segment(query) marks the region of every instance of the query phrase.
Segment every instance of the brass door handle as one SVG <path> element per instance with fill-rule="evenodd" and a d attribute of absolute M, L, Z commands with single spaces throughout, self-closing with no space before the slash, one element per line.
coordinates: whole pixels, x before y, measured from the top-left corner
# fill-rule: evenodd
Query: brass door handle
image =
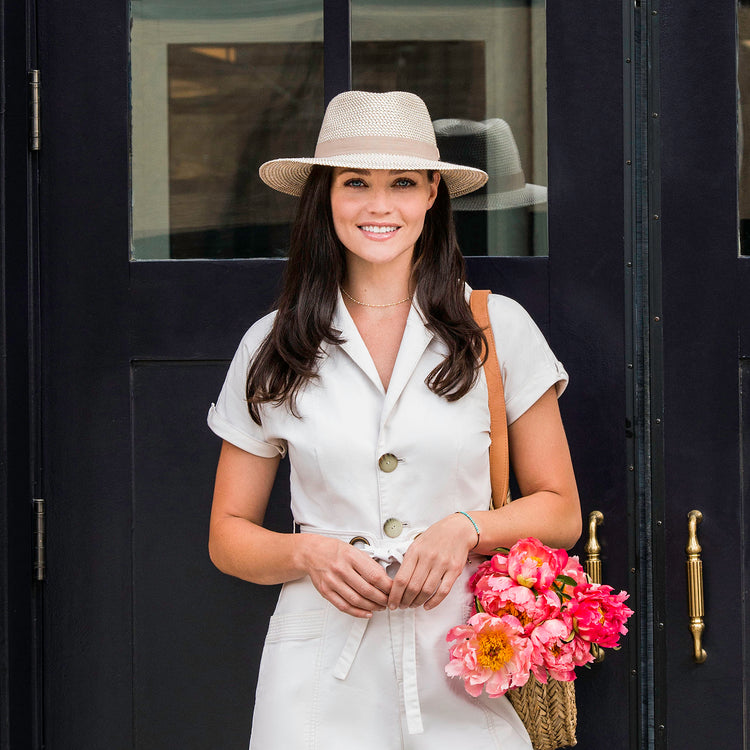
<path fill-rule="evenodd" d="M 702 636 L 705 628 L 704 614 L 703 577 L 701 554 L 702 548 L 698 541 L 697 534 L 697 527 L 703 517 L 699 510 L 691 510 L 688 514 L 688 543 L 686 547 L 687 557 L 686 565 L 687 569 L 688 603 L 688 610 L 690 621 L 690 630 L 693 636 L 694 655 L 694 661 L 699 664 L 704 663 L 708 655 L 702 645 Z"/>
<path fill-rule="evenodd" d="M 591 582 L 601 584 L 602 580 L 602 565 L 600 557 L 601 547 L 597 538 L 597 527 L 603 523 L 604 517 L 600 511 L 594 510 L 589 514 L 588 521 L 589 521 L 588 540 L 585 546 L 586 559 L 585 560 L 585 571 Z M 595 662 L 599 662 L 603 661 L 605 655 L 603 649 L 596 644 L 592 644 L 592 652 Z"/>
<path fill-rule="evenodd" d="M 588 540 L 585 546 L 586 559 L 585 562 L 585 570 L 590 580 L 594 583 L 601 583 L 602 579 L 602 572 L 600 555 L 601 551 L 601 547 L 597 538 L 597 527 L 601 525 L 603 521 L 603 515 L 599 510 L 594 510 L 589 515 L 589 532 Z"/>

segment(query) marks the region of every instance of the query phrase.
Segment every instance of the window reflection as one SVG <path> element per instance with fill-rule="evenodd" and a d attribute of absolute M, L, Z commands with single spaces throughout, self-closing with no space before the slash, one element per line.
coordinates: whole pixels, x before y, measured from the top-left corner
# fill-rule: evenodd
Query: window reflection
<path fill-rule="evenodd" d="M 494 226 L 496 236 L 501 237 L 501 247 L 509 248 L 508 254 L 524 254 L 524 248 L 533 252 L 533 209 L 547 203 L 547 186 L 527 183 L 516 142 L 509 124 L 498 118 L 476 121 L 456 118 L 435 120 L 434 125 L 441 159 L 482 169 L 489 174 L 488 184 L 473 193 L 453 199 L 453 207 L 459 240 L 466 254 L 488 255 L 489 226 Z"/>
<path fill-rule="evenodd" d="M 297 200 L 263 186 L 256 171 L 261 163 L 274 157 L 312 154 L 323 112 L 323 0 L 230 0 L 216 5 L 200 0 L 131 0 L 132 150 L 132 222 L 134 259 L 267 257 L 284 256 Z M 422 96 L 436 122 L 443 158 L 469 164 L 468 157 L 449 155 L 460 139 L 456 132 L 439 132 L 450 122 L 483 134 L 485 144 L 477 155 L 490 173 L 490 185 L 474 202 L 458 200 L 454 203 L 460 243 L 466 255 L 538 255 L 547 253 L 545 11 L 543 0 L 352 0 L 352 72 L 354 88 L 376 91 L 407 90 Z M 506 189 L 512 172 L 516 187 Z"/>
<path fill-rule="evenodd" d="M 131 66 L 132 86 L 132 254 L 135 259 L 269 257 L 285 255 L 290 224 L 297 200 L 266 188 L 257 175 L 258 164 L 276 155 L 312 152 L 323 113 L 323 83 L 322 0 L 296 0 L 287 4 L 269 0 L 231 0 L 214 4 L 201 0 L 132 0 Z"/>
<path fill-rule="evenodd" d="M 169 204 L 170 258 L 274 257 L 286 255 L 290 223 L 296 206 L 296 199 L 268 189 L 258 177 L 258 165 L 275 154 L 305 154 L 313 152 L 322 111 L 323 92 L 322 79 L 323 48 L 321 43 L 258 43 L 221 46 L 168 45 L 169 113 Z"/>
<path fill-rule="evenodd" d="M 474 200 L 453 199 L 460 246 L 466 255 L 547 255 L 547 230 L 546 13 L 545 3 L 540 0 L 370 0 L 352 0 L 353 64 L 353 87 L 376 91 L 410 90 L 424 99 L 435 121 L 441 158 L 490 169 L 490 183 L 484 195 Z M 524 180 L 522 187 L 505 188 L 511 173 Z M 465 149 L 472 138 L 477 139 L 473 156 Z M 466 130 L 463 142 L 458 129 Z"/>

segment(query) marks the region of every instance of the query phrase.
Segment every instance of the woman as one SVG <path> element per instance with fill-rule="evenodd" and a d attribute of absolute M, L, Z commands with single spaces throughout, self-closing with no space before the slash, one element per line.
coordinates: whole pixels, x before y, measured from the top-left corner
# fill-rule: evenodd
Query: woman
<path fill-rule="evenodd" d="M 267 635 L 259 676 L 251 744 L 254 750 L 374 748 L 528 750 L 528 735 L 506 699 L 473 699 L 445 676 L 447 629 L 467 619 L 470 603 L 466 585 L 480 555 L 532 535 L 553 546 L 571 546 L 580 534 L 580 506 L 556 399 L 568 378 L 529 316 L 507 297 L 490 297 L 490 315 L 504 378 L 512 465 L 523 496 L 505 508 L 490 510 L 488 389 L 481 364 L 483 337 L 468 308 L 462 259 L 452 227 L 449 198 L 479 188 L 487 178 L 483 171 L 440 161 L 425 103 L 413 94 L 349 92 L 334 98 L 327 109 L 314 158 L 278 159 L 261 166 L 261 176 L 270 186 L 301 197 L 278 310 L 255 323 L 241 343 L 218 401 L 209 414 L 209 425 L 224 441 L 216 477 L 209 543 L 212 561 L 224 572 L 256 583 L 285 583 Z M 279 460 L 289 450 L 292 512 L 302 534 L 278 534 L 261 526 Z"/>

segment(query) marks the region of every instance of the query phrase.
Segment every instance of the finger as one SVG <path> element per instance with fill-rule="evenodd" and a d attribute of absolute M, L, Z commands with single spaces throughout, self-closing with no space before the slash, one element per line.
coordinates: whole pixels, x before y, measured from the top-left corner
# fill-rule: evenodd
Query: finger
<path fill-rule="evenodd" d="M 390 590 L 391 581 L 381 566 L 365 553 L 351 546 L 339 543 L 335 555 L 322 563 L 318 580 L 321 588 L 335 591 L 348 600 L 350 590 L 355 593 L 372 604 L 367 609 L 384 608 L 387 603 L 387 597 Z"/>
<path fill-rule="evenodd" d="M 377 563 L 368 556 L 363 554 L 364 561 L 355 561 L 354 568 L 359 577 L 357 589 L 361 594 L 385 606 L 392 587 L 392 580 L 385 572 L 382 566 Z"/>
<path fill-rule="evenodd" d="M 385 605 L 371 600 L 359 593 L 341 578 L 325 576 L 312 581 L 321 595 L 342 611 L 350 613 L 354 610 L 361 612 L 366 611 L 370 612 L 383 610 Z"/>
<path fill-rule="evenodd" d="M 350 568 L 343 571 L 332 571 L 320 580 L 320 592 L 328 598 L 330 594 L 337 597 L 351 607 L 358 610 L 371 611 L 384 610 L 387 600 L 383 593 L 363 581 L 357 572 Z"/>
<path fill-rule="evenodd" d="M 435 593 L 428 599 L 424 605 L 424 610 L 431 610 L 438 606 L 447 596 L 450 592 L 455 582 L 460 575 L 460 571 L 454 573 L 450 572 L 445 573 Z"/>
<path fill-rule="evenodd" d="M 386 607 L 366 597 L 359 594 L 356 590 L 350 588 L 343 591 L 336 592 L 348 605 L 358 610 L 369 611 L 381 611 Z"/>
<path fill-rule="evenodd" d="M 398 608 L 403 605 L 403 596 L 412 574 L 415 566 L 413 558 L 407 555 L 392 582 L 390 593 L 388 599 L 388 607 L 393 610 Z"/>
<path fill-rule="evenodd" d="M 411 562 L 402 566 L 395 577 L 392 589 L 397 586 L 403 587 L 401 592 L 400 599 L 397 606 L 403 608 L 412 607 L 415 599 L 422 591 L 426 580 L 430 571 L 424 564 L 421 564 L 417 558 L 413 557 Z M 389 607 L 393 603 L 389 597 Z"/>
<path fill-rule="evenodd" d="M 437 591 L 442 581 L 444 576 L 436 571 L 432 571 L 427 577 L 422 586 L 421 590 L 413 600 L 410 606 L 413 607 L 419 607 L 426 603 Z"/>
<path fill-rule="evenodd" d="M 364 601 L 370 602 L 373 607 L 384 608 L 388 605 L 388 594 L 376 587 L 370 584 L 361 577 L 348 578 L 344 581 L 350 589 L 361 599 Z"/>
<path fill-rule="evenodd" d="M 413 574 L 406 587 L 402 596 L 401 607 L 406 608 L 417 606 L 414 602 L 424 593 L 427 577 L 427 573 L 422 571 L 422 567 L 418 566 Z M 431 589 L 429 593 L 433 593 Z"/>
<path fill-rule="evenodd" d="M 386 580 L 384 581 L 377 577 L 372 577 L 373 583 L 365 577 L 369 574 L 354 568 L 341 577 L 342 581 L 359 596 L 369 601 L 374 605 L 384 609 L 387 606 L 388 596 L 390 592 L 391 580 L 384 574 Z"/>
<path fill-rule="evenodd" d="M 384 609 L 387 604 L 387 596 L 381 591 L 365 581 L 357 571 L 350 566 L 336 565 L 319 578 L 319 589 L 325 597 L 331 591 L 357 608 L 369 610 Z"/>
<path fill-rule="evenodd" d="M 329 592 L 325 597 L 331 604 L 344 613 L 355 617 L 367 619 L 371 618 L 373 613 L 371 610 L 354 606 L 345 599 L 335 592 Z"/>

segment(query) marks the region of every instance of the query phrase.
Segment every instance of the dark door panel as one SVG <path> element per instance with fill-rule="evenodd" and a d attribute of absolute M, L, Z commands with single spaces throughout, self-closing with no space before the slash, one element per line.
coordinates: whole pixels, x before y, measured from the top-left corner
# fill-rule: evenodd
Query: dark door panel
<path fill-rule="evenodd" d="M 133 541 L 132 545 L 133 591 L 133 672 L 135 747 L 242 748 L 247 742 L 259 656 L 257 644 L 263 642 L 267 620 L 272 611 L 279 588 L 255 586 L 223 575 L 211 565 L 207 552 L 207 528 L 213 477 L 219 446 L 205 424 L 206 394 L 219 392 L 228 361 L 138 361 L 134 363 L 131 372 L 133 415 Z M 283 462 L 265 521 L 276 530 L 289 530 L 292 524 L 288 508 L 288 465 Z"/>
<path fill-rule="evenodd" d="M 530 310 L 572 376 L 561 406 L 579 480 L 584 515 L 599 509 L 605 518 L 598 530 L 606 583 L 630 590 L 636 615 L 623 647 L 578 679 L 580 750 L 741 746 L 743 667 L 739 650 L 748 622 L 723 610 L 747 585 L 747 562 L 740 557 L 748 524 L 740 505 L 740 440 L 749 411 L 738 390 L 741 375 L 747 387 L 748 337 L 738 351 L 736 322 L 745 316 L 747 271 L 736 250 L 734 20 L 732 4 L 706 15 L 704 4 L 578 3 L 550 0 L 546 6 L 550 257 L 469 257 L 469 282 L 514 297 Z M 130 261 L 128 5 L 118 0 L 76 0 L 39 6 L 39 37 L 45 96 L 40 230 L 43 385 L 43 479 L 48 508 L 48 575 L 44 587 L 44 698 L 47 748 L 240 748 L 247 742 L 259 650 L 276 591 L 228 579 L 213 569 L 205 550 L 210 496 L 218 445 L 204 421 L 241 334 L 274 303 L 283 259 Z M 686 512 L 702 509 L 708 660 L 693 664 L 685 603 Z M 281 469 L 267 519 L 277 529 L 289 528 L 287 469 Z M 663 54 L 654 70 L 640 34 L 658 32 Z M 659 110 L 646 99 L 648 69 Z M 346 11 L 346 3 L 326 3 L 330 12 Z M 575 549 L 583 557 L 586 538 Z"/>
<path fill-rule="evenodd" d="M 47 80 L 44 173 L 43 272 L 46 491 L 49 505 L 49 569 L 45 605 L 45 680 L 47 741 L 51 748 L 241 747 L 248 730 L 257 662 L 273 592 L 226 579 L 211 568 L 204 543 L 217 445 L 204 424 L 205 412 L 218 390 L 225 365 L 245 329 L 272 305 L 283 260 L 129 261 L 127 14 L 122 3 L 79 1 L 76 7 L 45 6 L 39 22 Z M 628 585 L 628 488 L 625 476 L 623 234 L 622 10 L 614 7 L 580 8 L 554 0 L 548 7 L 550 214 L 550 258 L 471 258 L 469 282 L 516 298 L 529 309 L 569 369 L 573 380 L 562 405 L 579 476 L 585 512 L 602 510 L 605 577 L 620 589 Z M 579 678 L 580 748 L 628 748 L 630 717 L 628 662 L 636 641 L 628 639 L 627 648 Z M 286 490 L 283 471 L 270 510 L 271 522 L 283 529 L 289 520 L 283 509 Z"/>
<path fill-rule="evenodd" d="M 746 547 L 747 522 L 742 500 L 741 446 L 747 435 L 741 412 L 741 362 L 738 349 L 748 290 L 745 259 L 738 257 L 737 218 L 737 73 L 734 49 L 736 42 L 736 7 L 728 2 L 704 15 L 705 6 L 693 1 L 686 3 L 663 3 L 659 11 L 661 184 L 660 238 L 661 242 L 663 306 L 654 312 L 663 328 L 664 370 L 654 373 L 656 383 L 663 376 L 663 400 L 654 416 L 663 422 L 654 426 L 654 439 L 663 442 L 663 477 L 655 498 L 654 519 L 657 530 L 655 544 L 664 544 L 663 569 L 655 572 L 663 578 L 664 604 L 656 623 L 656 646 L 663 648 L 665 689 L 656 719 L 666 737 L 665 747 L 741 747 L 747 715 L 747 668 L 740 654 L 748 633 L 747 611 L 738 601 L 747 584 L 747 563 L 740 552 Z M 704 663 L 696 663 L 686 604 L 685 549 L 688 536 L 687 513 L 695 508 L 704 514 L 697 535 L 702 548 L 705 602 Z M 701 14 L 700 29 L 694 21 Z"/>

